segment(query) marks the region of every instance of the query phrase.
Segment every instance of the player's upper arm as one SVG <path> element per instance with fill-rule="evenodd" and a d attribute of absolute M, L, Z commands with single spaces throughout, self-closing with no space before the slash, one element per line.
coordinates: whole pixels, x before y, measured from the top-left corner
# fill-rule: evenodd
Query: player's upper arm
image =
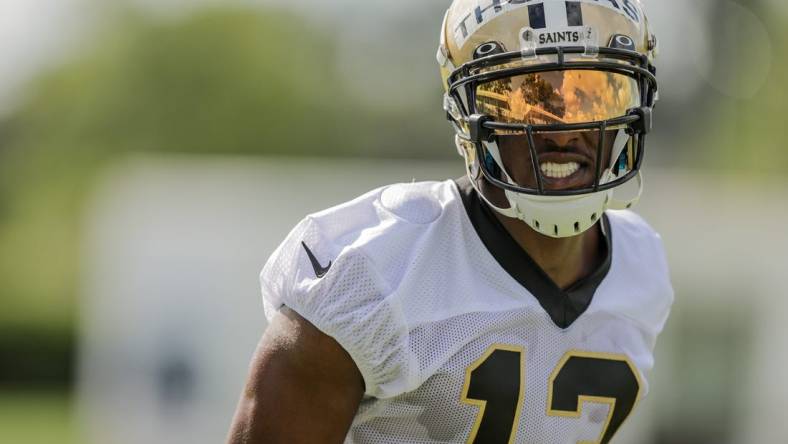
<path fill-rule="evenodd" d="M 343 443 L 365 390 L 363 379 L 353 360 L 335 340 L 323 333 L 295 312 L 284 306 L 273 318 L 255 353 L 249 376 L 234 419 L 228 440 L 228 444 L 328 443 Z"/>
<path fill-rule="evenodd" d="M 407 244 L 409 238 L 399 233 L 391 234 L 392 228 L 397 228 L 397 223 L 380 221 L 375 206 L 368 201 L 308 217 L 296 226 L 266 262 L 260 275 L 261 290 L 265 314 L 270 323 L 283 307 L 289 307 L 319 330 L 332 338 L 344 349 L 358 368 L 364 382 L 366 396 L 383 399 L 395 397 L 418 387 L 418 370 L 410 350 L 410 328 L 401 305 L 401 295 L 396 294 L 396 285 L 380 270 L 386 267 L 370 255 L 386 246 L 371 247 L 370 242 L 380 236 L 389 237 L 399 244 Z"/>

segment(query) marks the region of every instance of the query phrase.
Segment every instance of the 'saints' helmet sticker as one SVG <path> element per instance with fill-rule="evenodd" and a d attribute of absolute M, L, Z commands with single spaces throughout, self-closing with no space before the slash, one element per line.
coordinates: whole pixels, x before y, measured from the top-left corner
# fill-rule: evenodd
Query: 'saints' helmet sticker
<path fill-rule="evenodd" d="M 655 59 L 657 44 L 638 0 L 455 0 L 445 15 L 438 55 L 445 90 L 444 107 L 456 133 L 456 144 L 466 163 L 468 174 L 481 197 L 499 213 L 522 220 L 541 233 L 553 237 L 572 237 L 592 227 L 607 208 L 629 208 L 637 201 L 642 190 L 641 167 L 644 154 L 646 134 L 651 130 L 651 115 L 657 96 Z M 613 193 L 631 179 L 637 179 L 638 190 L 626 199 Z"/>

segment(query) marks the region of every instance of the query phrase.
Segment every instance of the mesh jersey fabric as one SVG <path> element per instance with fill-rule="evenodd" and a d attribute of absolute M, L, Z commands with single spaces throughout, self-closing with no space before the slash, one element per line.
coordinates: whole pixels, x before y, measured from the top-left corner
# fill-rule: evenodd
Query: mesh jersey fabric
<path fill-rule="evenodd" d="M 573 352 L 608 354 L 625 357 L 636 370 L 641 386 L 639 398 L 648 392 L 646 379 L 653 366 L 653 347 L 666 321 L 673 298 L 666 260 L 659 236 L 638 216 L 628 211 L 607 211 L 612 237 L 611 265 L 585 312 L 567 328 L 558 327 L 530 293 L 501 267 L 479 238 L 463 206 L 456 184 L 452 181 L 392 185 L 375 190 L 347 203 L 309 216 L 297 225 L 270 258 L 260 273 L 265 314 L 270 319 L 285 304 L 335 340 L 351 355 L 365 380 L 366 392 L 345 443 L 465 443 L 477 429 L 484 408 L 465 399 L 470 368 L 497 345 L 522 349 L 522 394 L 511 442 L 524 443 L 573 444 L 580 441 L 598 442 L 612 415 L 611 406 L 604 402 L 582 402 L 579 417 L 557 416 L 548 412 L 549 381 L 564 358 Z M 326 276 L 318 278 L 303 245 L 323 264 L 332 263 Z"/>

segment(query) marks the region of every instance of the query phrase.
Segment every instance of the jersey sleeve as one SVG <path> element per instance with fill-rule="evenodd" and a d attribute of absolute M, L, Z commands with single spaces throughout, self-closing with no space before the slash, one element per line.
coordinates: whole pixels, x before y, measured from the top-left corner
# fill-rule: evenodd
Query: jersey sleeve
<path fill-rule="evenodd" d="M 261 273 L 260 277 L 265 314 L 269 322 L 283 306 L 289 307 L 340 344 L 352 358 L 363 376 L 368 397 L 391 398 L 407 391 L 409 376 L 413 371 L 408 350 L 408 331 L 400 308 L 392 298 L 386 298 L 390 292 L 386 284 L 362 251 L 332 239 L 314 218 L 308 217 L 296 226 L 268 260 Z M 320 279 L 317 273 L 329 269 Z M 307 248 L 317 263 L 312 263 Z"/>

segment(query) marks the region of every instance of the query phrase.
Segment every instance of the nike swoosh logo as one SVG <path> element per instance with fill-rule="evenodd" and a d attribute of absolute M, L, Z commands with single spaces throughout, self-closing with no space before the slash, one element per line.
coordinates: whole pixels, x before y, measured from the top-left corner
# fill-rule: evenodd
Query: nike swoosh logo
<path fill-rule="evenodd" d="M 325 276 L 331 267 L 332 263 L 333 262 L 329 261 L 328 265 L 324 267 L 322 266 L 309 248 L 303 241 L 301 243 L 307 254 L 314 270 L 317 278 L 321 278 Z"/>

